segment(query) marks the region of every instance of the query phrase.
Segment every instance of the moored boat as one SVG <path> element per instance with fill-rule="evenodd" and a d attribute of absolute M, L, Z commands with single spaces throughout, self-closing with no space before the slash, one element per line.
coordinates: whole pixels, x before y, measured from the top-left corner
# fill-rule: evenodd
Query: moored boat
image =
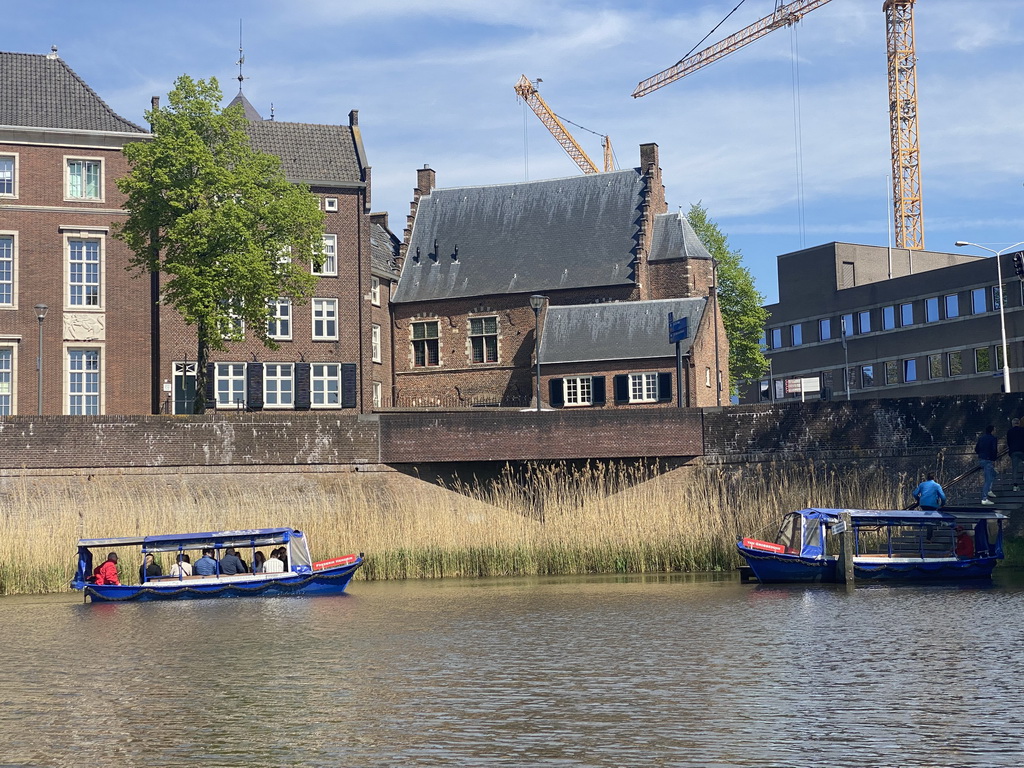
<path fill-rule="evenodd" d="M 849 536 L 855 580 L 882 581 L 971 581 L 990 578 L 997 561 L 1003 557 L 1002 540 L 1004 515 L 996 511 L 967 509 L 935 511 L 917 510 L 873 510 L 810 508 L 785 515 L 773 542 L 746 538 L 737 543 L 738 550 L 760 583 L 826 583 L 844 581 L 844 574 L 839 555 L 838 535 L 842 530 L 844 513 L 849 515 Z"/>
<path fill-rule="evenodd" d="M 324 561 L 312 562 L 305 533 L 291 528 L 268 528 L 198 533 L 79 540 L 77 570 L 71 585 L 94 602 L 107 602 L 254 596 L 310 595 L 334 595 L 343 593 L 355 572 L 363 563 L 363 555 L 349 555 Z M 194 575 L 178 568 L 177 576 L 149 575 L 144 566 L 139 569 L 140 584 L 105 583 L 104 577 L 97 578 L 93 552 L 127 548 L 140 548 L 140 563 L 147 563 L 146 556 L 167 557 L 180 563 L 180 556 L 190 552 L 212 550 L 215 555 L 234 549 L 243 554 L 248 553 L 250 563 L 255 562 L 257 553 L 270 546 L 282 550 L 281 571 L 251 572 L 221 573 L 221 558 L 215 556 L 212 575 Z"/>

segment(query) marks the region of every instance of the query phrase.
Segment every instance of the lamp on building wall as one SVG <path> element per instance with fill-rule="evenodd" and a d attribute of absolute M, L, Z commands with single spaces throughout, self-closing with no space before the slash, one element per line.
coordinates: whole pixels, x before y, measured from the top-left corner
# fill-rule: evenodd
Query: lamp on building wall
<path fill-rule="evenodd" d="M 979 244 L 966 241 L 957 241 L 954 246 L 959 247 L 972 246 L 994 254 L 997 268 L 999 304 L 1002 348 L 1003 352 L 1003 393 L 1011 393 L 1005 317 L 1002 274 L 1000 257 L 1004 254 L 1019 246 L 1024 245 L 1023 241 L 998 251 Z"/>
<path fill-rule="evenodd" d="M 535 349 L 536 367 L 535 371 L 536 385 L 536 408 L 537 412 L 541 412 L 541 386 L 539 348 L 540 337 L 539 336 L 539 316 L 541 308 L 549 298 L 543 295 L 535 294 L 530 296 L 530 303 L 535 315 Z"/>
<path fill-rule="evenodd" d="M 48 309 L 48 305 L 40 303 L 34 306 L 38 322 L 37 373 L 37 414 L 41 416 L 43 412 L 43 322 L 46 316 Z"/>

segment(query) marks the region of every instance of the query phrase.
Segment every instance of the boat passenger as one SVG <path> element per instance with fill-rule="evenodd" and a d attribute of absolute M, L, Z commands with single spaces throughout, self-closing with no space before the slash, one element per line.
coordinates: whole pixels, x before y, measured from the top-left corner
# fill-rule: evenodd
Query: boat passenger
<path fill-rule="evenodd" d="M 220 565 L 220 571 L 222 575 L 229 575 L 244 574 L 248 572 L 247 565 L 238 557 L 235 548 L 228 548 L 225 555 L 221 558 Z"/>
<path fill-rule="evenodd" d="M 283 573 L 285 570 L 284 564 L 278 555 L 279 550 L 274 549 L 269 557 L 265 562 L 263 566 L 263 573 Z"/>
<path fill-rule="evenodd" d="M 252 573 L 264 573 L 264 564 L 266 560 L 265 554 L 261 551 L 255 551 Z"/>
<path fill-rule="evenodd" d="M 120 585 L 117 567 L 118 557 L 116 553 L 111 552 L 103 563 L 95 569 L 94 573 L 95 583 L 99 585 Z"/>
<path fill-rule="evenodd" d="M 283 546 L 278 548 L 278 553 L 277 557 L 282 561 L 285 572 L 289 570 L 287 552 L 287 548 Z"/>
<path fill-rule="evenodd" d="M 194 564 L 193 571 L 196 575 L 203 576 L 214 576 L 218 574 L 217 566 L 217 562 L 213 557 L 214 550 L 211 548 L 204 548 L 202 551 L 202 557 Z"/>
<path fill-rule="evenodd" d="M 192 567 L 189 554 L 180 553 L 177 557 L 177 562 L 170 568 L 170 575 L 173 577 L 192 576 Z"/>
<path fill-rule="evenodd" d="M 156 562 L 153 554 L 147 553 L 141 566 L 139 572 L 139 582 L 143 583 L 150 579 L 162 576 L 162 567 Z"/>
<path fill-rule="evenodd" d="M 955 551 L 957 556 L 963 558 L 972 558 L 975 554 L 974 541 L 968 532 L 961 526 L 956 526 L 956 547 Z"/>

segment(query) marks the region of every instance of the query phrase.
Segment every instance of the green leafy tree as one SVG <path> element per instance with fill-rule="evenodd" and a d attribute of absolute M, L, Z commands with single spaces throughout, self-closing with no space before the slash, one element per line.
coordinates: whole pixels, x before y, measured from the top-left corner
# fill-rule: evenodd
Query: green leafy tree
<path fill-rule="evenodd" d="M 727 237 L 710 217 L 700 203 L 691 205 L 686 219 L 717 263 L 718 293 L 724 328 L 729 342 L 730 392 L 738 395 L 739 383 L 760 378 L 768 369 L 768 362 L 763 353 L 760 341 L 769 313 L 763 307 L 764 297 L 755 287 L 752 275 L 742 263 L 742 254 L 729 248 Z"/>
<path fill-rule="evenodd" d="M 168 106 L 150 110 L 146 115 L 154 133 L 152 140 L 129 143 L 123 148 L 132 170 L 116 182 L 126 198 L 127 219 L 116 228 L 115 236 L 126 243 L 132 253 L 130 268 L 141 274 L 161 273 L 161 302 L 176 308 L 186 323 L 196 328 L 198 372 L 194 411 L 200 414 L 205 408 L 205 381 L 210 348 L 223 351 L 227 342 L 242 340 L 241 328 L 271 349 L 277 346 L 268 336 L 269 303 L 285 295 L 298 302 L 308 298 L 316 282 L 307 265 L 322 263 L 323 216 L 316 199 L 307 188 L 287 182 L 277 157 L 257 151 L 249 144 L 242 107 L 220 108 L 222 94 L 216 79 L 196 80 L 182 74 L 168 96 Z"/>

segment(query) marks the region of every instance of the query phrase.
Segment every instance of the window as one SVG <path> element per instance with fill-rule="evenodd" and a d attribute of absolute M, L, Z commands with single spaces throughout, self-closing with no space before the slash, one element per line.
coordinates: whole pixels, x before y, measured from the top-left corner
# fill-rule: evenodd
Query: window
<path fill-rule="evenodd" d="M 831 339 L 831 318 L 827 318 L 819 320 L 819 340 L 824 341 Z"/>
<path fill-rule="evenodd" d="M 592 381 L 591 377 L 566 377 L 563 381 L 564 404 L 567 406 L 580 405 L 592 405 Z"/>
<path fill-rule="evenodd" d="M 272 339 L 281 340 L 289 340 L 292 338 L 291 323 L 291 303 L 290 299 L 280 298 L 276 302 L 272 302 L 269 306 L 268 336 Z"/>
<path fill-rule="evenodd" d="M 640 373 L 638 374 L 629 374 L 629 403 L 657 402 L 659 391 L 657 373 Z"/>
<path fill-rule="evenodd" d="M 767 331 L 763 330 L 759 337 L 759 347 L 762 352 L 768 349 L 767 342 Z"/>
<path fill-rule="evenodd" d="M 381 326 L 377 324 L 373 324 L 371 328 L 371 349 L 372 361 L 378 363 L 382 362 L 381 341 Z"/>
<path fill-rule="evenodd" d="M 863 311 L 858 314 L 858 323 L 859 333 L 863 334 L 871 332 L 871 316 L 869 311 Z"/>
<path fill-rule="evenodd" d="M 226 313 L 226 317 L 219 318 L 219 332 L 224 340 L 239 341 L 244 340 L 245 332 L 245 326 L 244 319 L 241 315 L 238 310 L 231 302 L 225 300 L 220 303 Z"/>
<path fill-rule="evenodd" d="M 415 322 L 411 324 L 413 355 L 413 366 L 418 367 L 439 366 L 439 350 L 438 331 L 439 323 L 435 320 L 425 322 Z"/>
<path fill-rule="evenodd" d="M 939 301 L 937 297 L 933 297 L 925 300 L 925 322 L 928 323 L 939 321 Z"/>
<path fill-rule="evenodd" d="M 497 316 L 493 317 L 470 318 L 470 336 L 472 359 L 472 363 L 494 363 L 498 361 Z"/>
<path fill-rule="evenodd" d="M 706 367 L 705 378 L 705 386 L 710 389 L 712 385 L 711 376 L 711 371 L 710 367 Z"/>
<path fill-rule="evenodd" d="M 1002 293 L 999 288 L 999 286 L 992 286 L 991 290 L 992 298 L 992 311 L 999 311 L 1002 305 Z"/>
<path fill-rule="evenodd" d="M 913 307 L 912 303 L 904 303 L 900 305 L 901 327 L 907 327 L 914 324 L 913 311 Z"/>
<path fill-rule="evenodd" d="M 336 212 L 338 209 L 338 198 L 328 197 L 324 199 L 324 210 L 330 212 Z"/>
<path fill-rule="evenodd" d="M 215 368 L 216 400 L 217 407 L 234 407 L 241 408 L 246 405 L 246 398 L 245 363 L 216 363 Z"/>
<path fill-rule="evenodd" d="M 854 332 L 853 314 L 844 314 L 841 318 L 841 330 L 842 336 L 847 337 L 852 336 Z"/>
<path fill-rule="evenodd" d="M 885 362 L 885 385 L 894 385 L 899 384 L 899 368 L 898 361 L 893 360 Z"/>
<path fill-rule="evenodd" d="M 372 384 L 372 404 L 374 408 L 382 408 L 382 383 L 378 381 L 374 381 Z"/>
<path fill-rule="evenodd" d="M 337 236 L 333 234 L 324 234 L 322 242 L 322 263 L 319 269 L 314 264 L 311 270 L 312 274 L 323 276 L 337 276 Z"/>
<path fill-rule="evenodd" d="M 102 162 L 97 159 L 68 159 L 67 164 L 67 174 L 66 197 L 73 200 L 102 200 Z"/>
<path fill-rule="evenodd" d="M 962 353 L 959 351 L 955 351 L 947 354 L 947 368 L 949 376 L 957 376 L 963 373 Z"/>
<path fill-rule="evenodd" d="M 782 332 L 781 328 L 770 329 L 771 349 L 777 349 L 782 348 Z"/>
<path fill-rule="evenodd" d="M 371 289 L 370 287 L 371 303 L 375 306 L 380 306 L 381 302 L 380 279 L 375 276 L 371 276 Z"/>
<path fill-rule="evenodd" d="M 341 379 L 339 363 L 313 363 L 311 367 L 311 408 L 335 408 L 340 407 Z"/>
<path fill-rule="evenodd" d="M 338 340 L 337 313 L 337 299 L 312 299 L 313 328 L 312 336 L 313 340 Z"/>
<path fill-rule="evenodd" d="M 990 348 L 986 347 L 974 349 L 975 365 L 975 369 L 977 373 L 992 372 L 992 365 Z"/>
<path fill-rule="evenodd" d="M 14 308 L 16 295 L 15 284 L 15 238 L 13 234 L 1 234 L 0 239 L 0 307 Z"/>
<path fill-rule="evenodd" d="M 955 318 L 959 316 L 959 303 L 957 294 L 952 294 L 944 296 L 945 310 L 945 314 L 947 319 Z"/>
<path fill-rule="evenodd" d="M 9 416 L 14 415 L 14 351 L 13 347 L 0 347 L 0 416 Z"/>
<path fill-rule="evenodd" d="M 977 314 L 981 314 L 987 312 L 986 299 L 986 292 L 984 288 L 978 288 L 971 291 L 971 299 L 972 313 Z"/>
<path fill-rule="evenodd" d="M 294 406 L 293 363 L 265 363 L 264 368 L 264 408 L 290 408 Z"/>
<path fill-rule="evenodd" d="M 1000 345 L 995 346 L 995 356 L 996 370 L 1002 371 L 1004 367 L 1004 348 Z"/>
<path fill-rule="evenodd" d="M 97 308 L 101 306 L 101 248 L 99 239 L 90 239 L 68 238 L 68 304 L 73 307 L 88 307 Z"/>
<path fill-rule="evenodd" d="M 928 357 L 929 379 L 939 379 L 943 377 L 942 354 L 931 354 Z"/>
<path fill-rule="evenodd" d="M 803 343 L 802 336 L 802 324 L 794 324 L 791 328 L 792 342 L 793 346 L 798 346 Z"/>
<path fill-rule="evenodd" d="M 888 306 L 882 308 L 882 326 L 883 330 L 893 330 L 896 326 L 896 310 L 895 306 Z"/>
<path fill-rule="evenodd" d="M 68 349 L 68 415 L 100 415 L 100 351 L 96 349 Z"/>
<path fill-rule="evenodd" d="M 875 382 L 874 375 L 874 365 L 865 365 L 861 367 L 861 387 L 869 387 L 873 386 Z"/>
<path fill-rule="evenodd" d="M 904 382 L 913 382 L 917 380 L 916 363 L 916 359 L 908 359 L 903 361 L 904 373 Z"/>
<path fill-rule="evenodd" d="M 16 197 L 16 156 L 12 155 L 0 155 L 0 196 L 5 197 Z"/>

